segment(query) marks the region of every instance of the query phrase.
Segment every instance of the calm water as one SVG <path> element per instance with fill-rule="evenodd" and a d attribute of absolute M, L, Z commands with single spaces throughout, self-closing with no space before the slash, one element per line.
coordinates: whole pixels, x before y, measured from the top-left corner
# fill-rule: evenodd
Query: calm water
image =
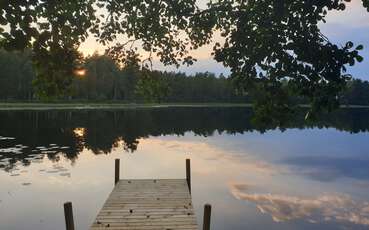
<path fill-rule="evenodd" d="M 0 230 L 7 230 L 60 230 L 64 229 L 63 202 L 72 201 L 74 206 L 75 220 L 78 229 L 87 229 L 91 223 L 113 187 L 113 166 L 115 158 L 121 158 L 122 166 L 121 178 L 185 178 L 185 158 L 192 158 L 193 198 L 199 221 L 201 225 L 203 203 L 213 204 L 212 230 L 240 229 L 369 229 L 369 110 L 362 109 L 344 110 L 323 118 L 318 122 L 305 124 L 302 113 L 282 127 L 268 125 L 258 126 L 250 121 L 252 112 L 246 108 L 165 108 L 157 109 L 106 111 L 0 111 Z"/>

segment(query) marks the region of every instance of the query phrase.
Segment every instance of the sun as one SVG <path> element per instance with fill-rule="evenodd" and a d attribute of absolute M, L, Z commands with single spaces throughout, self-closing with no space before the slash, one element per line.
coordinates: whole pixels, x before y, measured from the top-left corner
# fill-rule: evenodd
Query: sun
<path fill-rule="evenodd" d="M 85 76 L 87 71 L 85 70 L 87 69 L 79 69 L 74 71 L 75 75 L 79 76 L 80 77 L 84 77 Z"/>

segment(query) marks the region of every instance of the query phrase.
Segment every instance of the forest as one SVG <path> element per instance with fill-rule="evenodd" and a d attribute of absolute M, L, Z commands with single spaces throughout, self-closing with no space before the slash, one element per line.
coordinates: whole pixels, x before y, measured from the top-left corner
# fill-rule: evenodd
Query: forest
<path fill-rule="evenodd" d="M 179 72 L 151 71 L 147 68 L 143 68 L 136 63 L 130 64 L 122 68 L 115 63 L 110 57 L 102 55 L 95 54 L 85 58 L 79 71 L 73 79 L 70 89 L 69 95 L 60 100 L 75 101 L 111 102 L 115 101 L 125 103 L 142 103 L 144 102 L 155 103 L 250 103 L 254 100 L 251 95 L 238 93 L 237 89 L 230 79 L 222 75 L 218 76 L 209 72 L 197 73 L 193 75 L 189 75 Z M 5 101 L 38 101 L 35 91 L 35 86 L 34 81 L 36 76 L 31 59 L 31 51 L 19 52 L 11 52 L 0 50 L 0 100 Z M 342 104 L 361 105 L 369 105 L 369 82 L 358 79 L 353 79 L 348 82 L 347 88 L 340 100 Z M 298 103 L 305 103 L 304 99 L 298 99 Z"/>
<path fill-rule="evenodd" d="M 236 103 L 247 102 L 247 96 L 237 94 L 235 89 L 229 80 L 223 76 L 216 76 L 212 73 L 206 72 L 188 76 L 184 73 L 167 72 L 143 70 L 140 66 L 133 64 L 124 68 L 120 68 L 112 59 L 106 56 L 95 54 L 84 59 L 84 67 L 86 74 L 76 76 L 73 80 L 69 95 L 64 100 L 95 101 L 118 101 L 130 103 L 133 102 L 174 102 L 189 103 L 194 102 L 198 103 L 213 102 L 229 102 Z M 33 70 L 29 52 L 12 52 L 0 51 L 0 100 L 30 101 L 37 100 L 33 82 L 35 78 L 35 74 Z"/>

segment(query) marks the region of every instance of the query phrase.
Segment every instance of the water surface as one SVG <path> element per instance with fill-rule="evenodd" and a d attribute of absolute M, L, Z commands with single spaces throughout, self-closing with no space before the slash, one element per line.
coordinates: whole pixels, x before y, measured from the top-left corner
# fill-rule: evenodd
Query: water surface
<path fill-rule="evenodd" d="M 140 109 L 93 111 L 0 111 L 0 229 L 13 230 L 26 229 L 31 230 L 64 229 L 63 202 L 73 201 L 77 229 L 87 229 L 92 222 L 113 187 L 114 159 L 120 157 L 122 164 L 121 178 L 185 178 L 185 158 L 191 158 L 193 199 L 200 224 L 202 220 L 202 208 L 205 203 L 213 204 L 212 230 L 240 229 L 369 229 L 369 109 L 347 109 L 322 117 L 320 121 L 304 123 L 302 112 L 281 127 L 267 124 L 259 125 L 251 121 L 252 111 L 247 108 L 158 108 L 154 109 Z"/>

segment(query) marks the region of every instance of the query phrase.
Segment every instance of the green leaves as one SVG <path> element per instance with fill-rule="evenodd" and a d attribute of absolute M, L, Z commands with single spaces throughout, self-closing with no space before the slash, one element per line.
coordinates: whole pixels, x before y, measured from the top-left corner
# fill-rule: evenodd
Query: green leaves
<path fill-rule="evenodd" d="M 345 1 L 271 1 L 250 1 L 244 6 L 236 6 L 237 12 L 226 16 L 218 26 L 222 31 L 225 41 L 223 45 L 214 47 L 215 60 L 231 68 L 231 76 L 242 92 L 249 92 L 258 91 L 260 101 L 259 105 L 268 105 L 262 101 L 280 101 L 276 97 L 281 98 L 278 93 L 282 90 L 280 82 L 285 81 L 294 89 L 284 99 L 285 103 L 275 103 L 282 106 L 288 103 L 288 98 L 297 96 L 308 99 L 313 107 L 312 110 L 320 110 L 324 108 L 330 110 L 338 105 L 338 101 L 349 77 L 344 74 L 346 65 L 354 65 L 356 61 L 361 62 L 362 58 L 357 51 L 364 48 L 360 46 L 353 50 L 354 44 L 350 41 L 342 48 L 330 42 L 321 32 L 318 26 L 319 22 L 323 22 L 328 10 L 345 10 Z M 276 86 L 273 91 L 267 90 L 270 85 Z"/>
<path fill-rule="evenodd" d="M 360 45 L 356 47 L 356 50 L 363 50 L 364 48 L 364 46 L 362 45 Z"/>
<path fill-rule="evenodd" d="M 136 86 L 136 94 L 143 98 L 146 102 L 153 103 L 158 103 L 162 102 L 164 98 L 168 95 L 170 89 L 169 88 L 168 82 L 162 81 L 162 77 L 160 72 L 156 72 L 150 71 L 146 69 L 143 69 L 142 74 L 141 74 Z"/>
<path fill-rule="evenodd" d="M 362 0 L 363 4 L 363 5 L 367 10 L 369 13 L 369 1 L 367 0 Z"/>
<path fill-rule="evenodd" d="M 358 51 L 363 50 L 363 45 L 354 46 L 354 42 L 348 41 L 343 47 L 339 47 L 322 34 L 318 26 L 319 22 L 325 22 L 325 18 L 329 11 L 346 9 L 347 0 L 304 1 L 300 0 L 275 0 L 253 1 L 233 0 L 209 1 L 206 9 L 200 9 L 196 4 L 196 0 L 109 1 L 105 0 L 47 1 L 29 0 L 31 1 L 9 1 L 9 5 L 0 1 L 0 24 L 6 25 L 11 29 L 0 31 L 0 45 L 8 49 L 23 49 L 30 46 L 34 54 L 33 60 L 38 70 L 35 86 L 43 96 L 56 96 L 69 92 L 70 75 L 79 62 L 76 50 L 91 32 L 101 43 L 110 47 L 106 53 L 123 66 L 133 65 L 137 69 L 140 65 L 150 69 L 154 55 L 165 65 L 193 64 L 196 60 L 190 55 L 190 50 L 197 49 L 203 45 L 212 44 L 214 31 L 218 31 L 222 37 L 213 46 L 214 59 L 230 69 L 233 82 L 237 85 L 240 92 L 249 93 L 257 89 L 261 101 L 276 100 L 273 105 L 291 106 L 290 97 L 296 96 L 307 99 L 316 108 L 326 107 L 332 109 L 337 103 L 349 77 L 345 73 L 347 65 L 353 65 L 364 60 Z M 290 85 L 292 90 L 284 93 L 283 85 Z M 368 0 L 363 0 L 363 6 L 369 9 Z M 108 13 L 101 15 L 95 15 L 96 11 Z"/>
<path fill-rule="evenodd" d="M 71 76 L 75 68 L 78 61 L 79 55 L 76 50 L 80 43 L 86 39 L 89 27 L 91 27 L 91 21 L 95 21 L 94 10 L 92 5 L 94 1 L 90 0 L 63 1 L 43 1 L 32 0 L 28 1 L 9 1 L 0 8 L 1 12 L 0 23 L 10 28 L 9 30 L 0 30 L 0 39 L 3 39 L 0 46 L 8 50 L 23 50 L 28 47 L 32 49 L 33 53 L 33 61 L 37 71 L 37 76 L 34 82 L 37 93 L 40 98 L 55 98 L 68 94 L 71 82 Z"/>
<path fill-rule="evenodd" d="M 36 74 L 36 78 L 33 82 L 37 95 L 40 99 L 47 100 L 56 99 L 61 98 L 71 93 L 71 87 L 72 81 L 75 76 L 75 71 L 81 64 L 82 56 L 75 48 L 71 47 L 60 47 L 54 46 L 49 50 L 43 50 L 39 53 L 36 53 L 33 57 L 33 61 L 35 69 Z"/>
<path fill-rule="evenodd" d="M 346 49 L 351 49 L 353 46 L 354 45 L 353 42 L 350 41 L 346 43 Z"/>
<path fill-rule="evenodd" d="M 357 54 L 356 59 L 358 62 L 362 62 L 363 61 L 363 57 L 358 55 Z"/>

